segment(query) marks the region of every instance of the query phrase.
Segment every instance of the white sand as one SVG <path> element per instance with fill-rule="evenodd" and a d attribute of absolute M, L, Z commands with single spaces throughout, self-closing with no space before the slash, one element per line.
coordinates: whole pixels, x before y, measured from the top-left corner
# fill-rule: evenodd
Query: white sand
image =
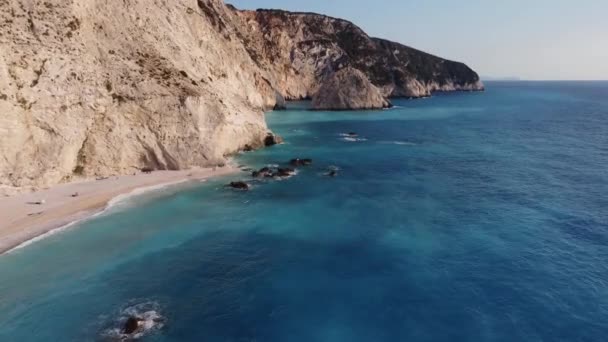
<path fill-rule="evenodd" d="M 214 169 L 198 169 L 179 171 L 156 171 L 150 174 L 140 174 L 133 176 L 110 177 L 104 180 L 80 182 L 58 185 L 48 189 L 32 193 L 21 194 L 10 197 L 0 198 L 0 255 L 28 241 L 72 222 L 83 219 L 103 210 L 113 198 L 123 194 L 127 194 L 137 189 L 170 184 L 190 180 L 200 180 L 212 177 L 234 173 L 239 170 L 231 166 Z M 45 204 L 32 204 L 43 200 Z M 74 193 L 78 193 L 78 197 L 72 197 Z"/>

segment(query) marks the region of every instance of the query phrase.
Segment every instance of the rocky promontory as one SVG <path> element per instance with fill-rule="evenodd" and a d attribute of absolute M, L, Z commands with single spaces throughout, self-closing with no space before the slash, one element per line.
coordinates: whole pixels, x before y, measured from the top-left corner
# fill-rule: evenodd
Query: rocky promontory
<path fill-rule="evenodd" d="M 241 150 L 264 147 L 268 132 L 263 111 L 284 108 L 284 101 L 312 97 L 339 70 L 350 68 L 360 71 L 384 97 L 398 96 L 419 97 L 438 91 L 483 89 L 478 76 L 464 64 L 448 61 L 399 44 L 373 38 L 348 21 L 310 13 L 293 13 L 276 10 L 240 11 L 220 0 L 179 0 L 167 1 L 145 0 L 113 1 L 89 0 L 54 0 L 43 2 L 31 0 L 2 0 L 0 4 L 0 169 L 0 194 L 39 189 L 62 182 L 136 173 L 143 169 L 158 170 L 175 170 L 224 164 L 229 156 Z"/>
<path fill-rule="evenodd" d="M 346 110 L 369 109 L 381 109 L 391 107 L 390 102 L 384 97 L 379 89 L 371 83 L 364 73 L 351 67 L 347 67 L 336 72 L 328 77 L 323 83 L 312 99 L 312 107 L 316 110 Z"/>
<path fill-rule="evenodd" d="M 311 98 L 328 77 L 338 70 L 349 67 L 362 71 L 367 77 L 382 93 L 386 97 L 401 97 L 416 98 L 429 96 L 436 91 L 470 91 L 483 90 L 484 87 L 477 73 L 464 64 L 443 59 L 395 42 L 371 37 L 355 24 L 345 20 L 313 13 L 299 13 L 276 10 L 261 9 L 256 11 L 235 11 L 244 21 L 248 30 L 242 34 L 248 52 L 260 68 L 267 71 L 272 84 L 289 100 Z"/>

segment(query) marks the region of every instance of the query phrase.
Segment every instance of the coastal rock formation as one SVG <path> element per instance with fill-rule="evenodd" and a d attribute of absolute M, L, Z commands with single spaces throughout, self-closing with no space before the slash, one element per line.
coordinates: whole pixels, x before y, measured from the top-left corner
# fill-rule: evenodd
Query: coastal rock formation
<path fill-rule="evenodd" d="M 278 11 L 240 11 L 220 0 L 140 0 L 118 1 L 86 0 L 0 0 L 0 194 L 38 189 L 58 183 L 138 172 L 143 169 L 172 170 L 221 165 L 235 152 L 263 147 L 268 133 L 263 111 L 284 108 L 286 100 L 312 97 L 334 71 L 349 67 L 360 70 L 386 96 L 427 96 L 433 91 L 482 89 L 477 74 L 463 64 L 447 61 L 395 43 L 371 38 L 350 22 L 321 15 Z"/>
<path fill-rule="evenodd" d="M 318 110 L 345 110 L 368 109 L 378 109 L 387 108 L 391 106 L 390 102 L 384 98 L 379 89 L 372 84 L 363 72 L 351 67 L 348 67 L 336 72 L 325 80 L 317 92 L 313 97 L 312 102 L 313 109 Z"/>
<path fill-rule="evenodd" d="M 281 168 L 279 167 L 272 169 L 269 167 L 264 167 L 257 171 L 252 171 L 252 178 L 276 178 L 274 177 L 283 178 L 288 178 L 293 176 L 296 174 L 296 170 L 289 168 Z"/>
<path fill-rule="evenodd" d="M 385 97 L 408 97 L 412 98 L 430 96 L 433 91 L 462 91 L 484 90 L 478 74 L 462 63 L 449 61 L 397 43 L 371 37 L 354 24 L 348 21 L 314 13 L 296 13 L 279 10 L 261 10 L 254 11 L 233 11 L 242 17 L 248 30 L 241 31 L 241 36 L 251 57 L 260 67 L 268 72 L 268 76 L 273 85 L 289 100 L 311 98 L 318 90 L 326 78 L 342 68 L 351 67 L 361 70 Z"/>
<path fill-rule="evenodd" d="M 264 167 L 260 169 L 260 170 L 252 172 L 252 177 L 257 178 L 269 178 L 273 176 L 273 174 L 272 170 L 268 167 Z"/>
<path fill-rule="evenodd" d="M 0 163 L 0 192 L 42 187 L 79 178 L 133 173 L 144 167 L 169 170 L 223 164 L 227 156 L 249 145 L 262 148 L 267 132 L 263 111 L 275 106 L 275 91 L 252 60 L 237 36 L 233 13 L 219 0 L 127 1 L 73 0 L 40 2 L 32 0 L 5 0 L 0 2 Z"/>
<path fill-rule="evenodd" d="M 272 133 L 268 133 L 265 139 L 264 140 L 264 144 L 267 148 L 268 147 L 283 143 L 284 142 L 283 138 L 278 135 Z"/>

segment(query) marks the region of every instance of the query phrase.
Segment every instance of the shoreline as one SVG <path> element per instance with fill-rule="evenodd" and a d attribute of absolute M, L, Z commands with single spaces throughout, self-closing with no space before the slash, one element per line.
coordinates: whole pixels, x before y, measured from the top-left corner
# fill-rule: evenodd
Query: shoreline
<path fill-rule="evenodd" d="M 175 171 L 156 171 L 151 174 L 140 174 L 129 176 L 117 176 L 102 180 L 94 180 L 62 184 L 54 186 L 44 190 L 0 198 L 0 257 L 11 252 L 25 247 L 88 219 L 94 218 L 127 198 L 191 181 L 200 181 L 215 177 L 236 173 L 240 170 L 232 165 L 220 168 L 205 168 Z M 43 200 L 45 204 L 33 204 Z M 74 193 L 78 193 L 78 197 L 71 197 Z"/>

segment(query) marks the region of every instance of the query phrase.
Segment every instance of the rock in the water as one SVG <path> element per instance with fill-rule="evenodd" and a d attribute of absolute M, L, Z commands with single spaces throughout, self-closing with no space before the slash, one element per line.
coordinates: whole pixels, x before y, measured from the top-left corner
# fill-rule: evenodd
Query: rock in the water
<path fill-rule="evenodd" d="M 277 135 L 269 132 L 264 141 L 265 146 L 269 147 L 272 146 L 283 143 L 283 138 Z"/>
<path fill-rule="evenodd" d="M 290 161 L 290 165 L 295 167 L 302 166 L 308 166 L 312 164 L 312 159 L 303 159 L 295 158 L 297 159 L 293 159 Z"/>
<path fill-rule="evenodd" d="M 137 318 L 132 316 L 128 318 L 123 327 L 123 334 L 130 335 L 136 332 L 139 328 L 140 320 Z"/>
<path fill-rule="evenodd" d="M 235 181 L 237 182 L 232 182 L 229 184 L 231 188 L 241 190 L 248 190 L 250 189 L 250 185 L 248 183 L 241 181 Z"/>
<path fill-rule="evenodd" d="M 278 168 L 276 175 L 280 177 L 290 177 L 295 175 L 295 170 L 290 168 Z"/>
<path fill-rule="evenodd" d="M 313 96 L 312 105 L 313 109 L 318 110 L 348 110 L 371 109 L 379 109 L 388 108 L 392 106 L 390 102 L 384 97 L 379 89 L 371 83 L 367 76 L 359 70 L 351 67 L 348 67 L 336 72 L 323 82 L 317 93 Z"/>
<path fill-rule="evenodd" d="M 252 173 L 252 177 L 257 178 L 268 178 L 273 176 L 273 173 L 271 169 L 267 167 L 265 167 L 261 169 Z"/>
<path fill-rule="evenodd" d="M 289 168 L 278 168 L 272 169 L 268 167 L 265 167 L 261 169 L 252 173 L 252 177 L 257 178 L 273 178 L 277 177 L 282 178 L 288 178 L 294 176 L 297 172 L 293 169 Z"/>

